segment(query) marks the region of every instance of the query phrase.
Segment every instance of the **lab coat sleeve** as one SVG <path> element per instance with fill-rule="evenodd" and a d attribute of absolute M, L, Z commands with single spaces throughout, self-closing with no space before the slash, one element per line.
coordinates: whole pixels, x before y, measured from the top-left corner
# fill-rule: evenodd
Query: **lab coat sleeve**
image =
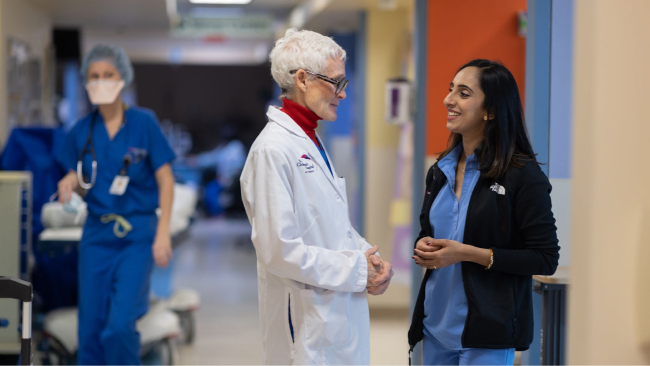
<path fill-rule="evenodd" d="M 360 292 L 365 290 L 367 282 L 367 260 L 363 250 L 332 250 L 321 247 L 316 243 L 307 246 L 303 240 L 298 218 L 294 210 L 294 198 L 291 182 L 292 171 L 290 163 L 283 153 L 274 147 L 265 147 L 251 152 L 241 177 L 242 197 L 252 228 L 252 240 L 256 250 L 258 261 L 270 272 L 278 276 L 301 282 L 309 285 L 336 291 Z"/>
<path fill-rule="evenodd" d="M 372 248 L 372 245 L 369 244 L 366 240 L 366 239 L 361 236 L 356 230 L 357 229 L 353 229 L 354 233 L 356 236 L 360 246 L 360 249 L 365 252 L 367 250 Z M 379 255 L 379 253 L 376 254 Z"/>

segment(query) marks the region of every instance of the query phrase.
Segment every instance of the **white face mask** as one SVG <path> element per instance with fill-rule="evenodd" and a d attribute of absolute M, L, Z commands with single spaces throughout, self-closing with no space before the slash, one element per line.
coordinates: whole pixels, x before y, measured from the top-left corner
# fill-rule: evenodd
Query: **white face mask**
<path fill-rule="evenodd" d="M 86 88 L 89 95 L 90 100 L 93 105 L 99 105 L 112 104 L 116 100 L 125 84 L 123 80 L 115 81 L 117 80 L 106 80 L 101 79 L 88 82 Z"/>

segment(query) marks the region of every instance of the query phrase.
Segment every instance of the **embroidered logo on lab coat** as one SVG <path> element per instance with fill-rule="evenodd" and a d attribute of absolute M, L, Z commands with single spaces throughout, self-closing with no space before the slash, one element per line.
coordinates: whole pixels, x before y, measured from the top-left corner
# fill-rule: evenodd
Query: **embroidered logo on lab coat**
<path fill-rule="evenodd" d="M 296 165 L 300 168 L 304 168 L 304 172 L 307 173 L 313 173 L 316 169 L 315 165 L 312 160 L 307 154 L 303 154 L 300 158 Z"/>
<path fill-rule="evenodd" d="M 495 183 L 489 188 L 493 191 L 500 195 L 505 195 L 505 187 L 502 186 L 497 183 Z"/>

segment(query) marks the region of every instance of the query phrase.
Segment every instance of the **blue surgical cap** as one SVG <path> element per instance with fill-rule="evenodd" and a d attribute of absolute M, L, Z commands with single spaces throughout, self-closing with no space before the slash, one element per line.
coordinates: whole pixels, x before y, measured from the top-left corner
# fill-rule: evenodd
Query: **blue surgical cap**
<path fill-rule="evenodd" d="M 88 70 L 91 64 L 98 61 L 104 61 L 113 65 L 118 71 L 126 86 L 130 84 L 133 80 L 134 74 L 131 63 L 124 49 L 120 47 L 109 45 L 100 44 L 93 47 L 84 57 L 82 62 L 81 71 L 82 77 L 85 84 L 87 81 L 87 76 Z"/>

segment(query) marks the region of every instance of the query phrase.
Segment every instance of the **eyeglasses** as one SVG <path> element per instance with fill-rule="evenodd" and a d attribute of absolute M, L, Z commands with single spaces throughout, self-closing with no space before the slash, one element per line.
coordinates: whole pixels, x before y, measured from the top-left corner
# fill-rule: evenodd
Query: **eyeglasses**
<path fill-rule="evenodd" d="M 335 95 L 339 96 L 338 95 L 345 90 L 349 82 L 349 80 L 345 78 L 343 78 L 340 80 L 336 80 L 328 77 L 322 74 L 316 73 L 306 70 L 302 69 L 307 73 L 313 75 L 325 81 L 334 85 L 335 87 Z M 295 74 L 299 69 L 295 70 L 290 71 L 290 74 Z"/>

